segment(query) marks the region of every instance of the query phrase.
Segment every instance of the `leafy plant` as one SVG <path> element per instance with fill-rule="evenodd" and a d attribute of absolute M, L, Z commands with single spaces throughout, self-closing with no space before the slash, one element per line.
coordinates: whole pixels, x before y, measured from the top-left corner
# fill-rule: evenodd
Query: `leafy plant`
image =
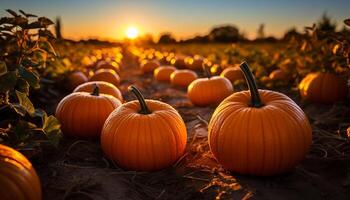
<path fill-rule="evenodd" d="M 36 109 L 30 99 L 30 90 L 35 90 L 40 88 L 40 76 L 47 71 L 47 61 L 56 58 L 56 53 L 52 44 L 54 36 L 48 28 L 53 22 L 49 19 L 45 17 L 38 17 L 20 10 L 19 13 L 8 9 L 7 12 L 12 16 L 0 18 L 0 117 L 0 142 L 20 148 L 35 145 L 39 145 L 43 142 L 49 142 L 54 145 L 58 144 L 61 133 L 59 121 L 53 116 L 48 116 L 43 109 Z"/>

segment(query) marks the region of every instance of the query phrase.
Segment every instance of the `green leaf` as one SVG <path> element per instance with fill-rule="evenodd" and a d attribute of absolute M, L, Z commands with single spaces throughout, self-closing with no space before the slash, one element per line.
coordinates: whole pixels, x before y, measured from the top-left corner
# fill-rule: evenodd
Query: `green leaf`
<path fill-rule="evenodd" d="M 19 103 L 17 104 L 13 104 L 16 111 L 16 112 L 23 116 L 25 115 L 24 111 L 32 116 L 34 115 L 35 111 L 35 109 L 32 103 L 25 93 L 20 92 L 16 90 L 16 94 L 19 101 Z M 19 112 L 17 112 L 18 109 Z M 24 113 L 24 115 L 22 114 Z"/>
<path fill-rule="evenodd" d="M 39 76 L 33 71 L 22 66 L 19 69 L 19 73 L 21 77 L 22 78 L 26 80 L 29 84 L 32 87 L 36 89 L 40 88 L 39 80 Z"/>
<path fill-rule="evenodd" d="M 7 67 L 5 62 L 1 61 L 0 62 L 0 76 L 1 76 L 7 73 Z"/>
<path fill-rule="evenodd" d="M 25 95 L 29 95 L 29 90 L 30 86 L 28 82 L 25 80 L 21 78 L 20 78 L 17 80 L 16 89 L 17 90 L 21 92 L 27 94 Z"/>
<path fill-rule="evenodd" d="M 8 71 L 8 72 L 1 76 L 0 77 L 0 92 L 3 93 L 7 91 L 11 90 L 15 87 L 17 80 L 17 71 Z"/>
<path fill-rule="evenodd" d="M 62 136 L 60 127 L 61 127 L 60 123 L 53 115 L 47 116 L 46 113 L 43 117 L 43 125 L 42 129 L 51 143 L 52 144 L 57 147 L 59 143 L 59 141 Z"/>
<path fill-rule="evenodd" d="M 32 134 L 32 129 L 35 129 L 36 127 L 36 125 L 32 123 L 25 121 L 21 120 L 13 126 L 11 126 L 10 130 L 15 133 L 15 134 L 19 141 L 23 142 L 31 138 Z"/>

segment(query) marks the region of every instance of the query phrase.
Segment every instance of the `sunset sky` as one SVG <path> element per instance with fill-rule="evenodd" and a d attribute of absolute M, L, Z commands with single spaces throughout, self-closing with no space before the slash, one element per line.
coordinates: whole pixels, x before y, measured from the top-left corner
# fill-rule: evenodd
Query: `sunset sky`
<path fill-rule="evenodd" d="M 350 0 L 301 0 L 288 1 L 286 0 L 274 0 L 265 2 L 257 0 L 246 0 L 242 1 L 234 0 L 213 0 L 209 1 L 205 0 L 179 0 L 175 1 L 163 0 L 143 1 L 121 0 L 110 0 L 106 1 L 90 0 L 57 0 L 53 1 L 29 0 L 0 0 L 1 9 L 0 13 L 1 17 L 6 15 L 4 9 L 9 8 L 16 10 L 21 9 L 27 12 L 55 19 L 56 16 L 61 16 L 63 28 L 63 36 L 67 38 L 76 39 L 98 38 L 102 39 L 119 40 L 124 38 L 126 29 L 131 26 L 136 26 L 139 30 L 140 34 L 151 33 L 157 38 L 161 32 L 172 32 L 178 39 L 191 37 L 197 34 L 206 34 L 214 25 L 229 24 L 234 24 L 250 38 L 254 38 L 259 24 L 265 23 L 265 30 L 267 35 L 281 36 L 285 30 L 293 26 L 297 27 L 300 31 L 306 25 L 312 25 L 325 11 L 334 19 L 338 22 L 339 28 L 343 19 L 350 17 Z"/>

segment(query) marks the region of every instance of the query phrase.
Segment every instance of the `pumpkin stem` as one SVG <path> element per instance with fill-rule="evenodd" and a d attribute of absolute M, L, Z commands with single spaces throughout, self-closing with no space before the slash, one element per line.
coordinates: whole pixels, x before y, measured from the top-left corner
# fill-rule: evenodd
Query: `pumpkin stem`
<path fill-rule="evenodd" d="M 204 62 L 202 65 L 203 70 L 205 73 L 208 79 L 212 78 L 211 77 L 211 75 L 206 64 Z"/>
<path fill-rule="evenodd" d="M 93 90 L 91 94 L 91 95 L 98 96 L 99 96 L 99 92 L 100 93 L 98 85 L 95 83 L 94 86 Z"/>
<path fill-rule="evenodd" d="M 148 107 L 143 96 L 139 90 L 134 86 L 133 85 L 128 88 L 129 90 L 130 91 L 135 95 L 139 102 L 141 109 L 139 112 L 139 113 L 144 114 L 151 114 L 151 112 Z"/>
<path fill-rule="evenodd" d="M 264 105 L 261 100 L 259 92 L 257 86 L 256 82 L 252 73 L 247 63 L 245 62 L 243 62 L 240 66 L 241 69 L 244 74 L 248 87 L 250 91 L 251 97 L 251 101 L 250 106 L 253 107 L 259 108 L 263 106 L 265 106 Z"/>

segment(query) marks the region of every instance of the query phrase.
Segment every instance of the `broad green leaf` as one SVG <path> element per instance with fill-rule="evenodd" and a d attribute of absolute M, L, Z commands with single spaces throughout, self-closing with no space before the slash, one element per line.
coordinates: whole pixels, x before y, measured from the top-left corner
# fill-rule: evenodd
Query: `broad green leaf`
<path fill-rule="evenodd" d="M 18 91 L 16 89 L 16 94 L 19 101 L 19 105 L 29 114 L 32 116 L 33 114 L 34 116 L 35 110 L 35 109 L 32 103 L 26 94 Z"/>
<path fill-rule="evenodd" d="M 33 71 L 22 66 L 19 69 L 19 73 L 21 77 L 22 78 L 26 80 L 29 84 L 32 87 L 36 89 L 40 88 L 39 79 L 39 77 L 36 72 Z"/>
<path fill-rule="evenodd" d="M 10 130 L 15 133 L 15 134 L 19 140 L 20 141 L 22 142 L 27 140 L 28 139 L 32 136 L 32 130 L 36 128 L 36 125 L 32 123 L 25 121 L 21 120 L 13 126 L 11 126 Z"/>
<path fill-rule="evenodd" d="M 1 76 L 0 77 L 0 92 L 3 93 L 9 90 L 11 90 L 15 87 L 17 80 L 17 71 L 8 71 L 8 72 Z"/>
<path fill-rule="evenodd" d="M 1 76 L 7 73 L 7 67 L 5 62 L 1 61 L 0 62 L 0 76 Z"/>
<path fill-rule="evenodd" d="M 61 128 L 60 122 L 53 116 L 52 115 L 48 116 L 45 114 L 43 117 L 43 125 L 42 129 L 43 131 L 46 135 L 49 140 L 53 145 L 57 147 L 58 144 L 60 139 L 62 136 L 60 126 Z"/>

